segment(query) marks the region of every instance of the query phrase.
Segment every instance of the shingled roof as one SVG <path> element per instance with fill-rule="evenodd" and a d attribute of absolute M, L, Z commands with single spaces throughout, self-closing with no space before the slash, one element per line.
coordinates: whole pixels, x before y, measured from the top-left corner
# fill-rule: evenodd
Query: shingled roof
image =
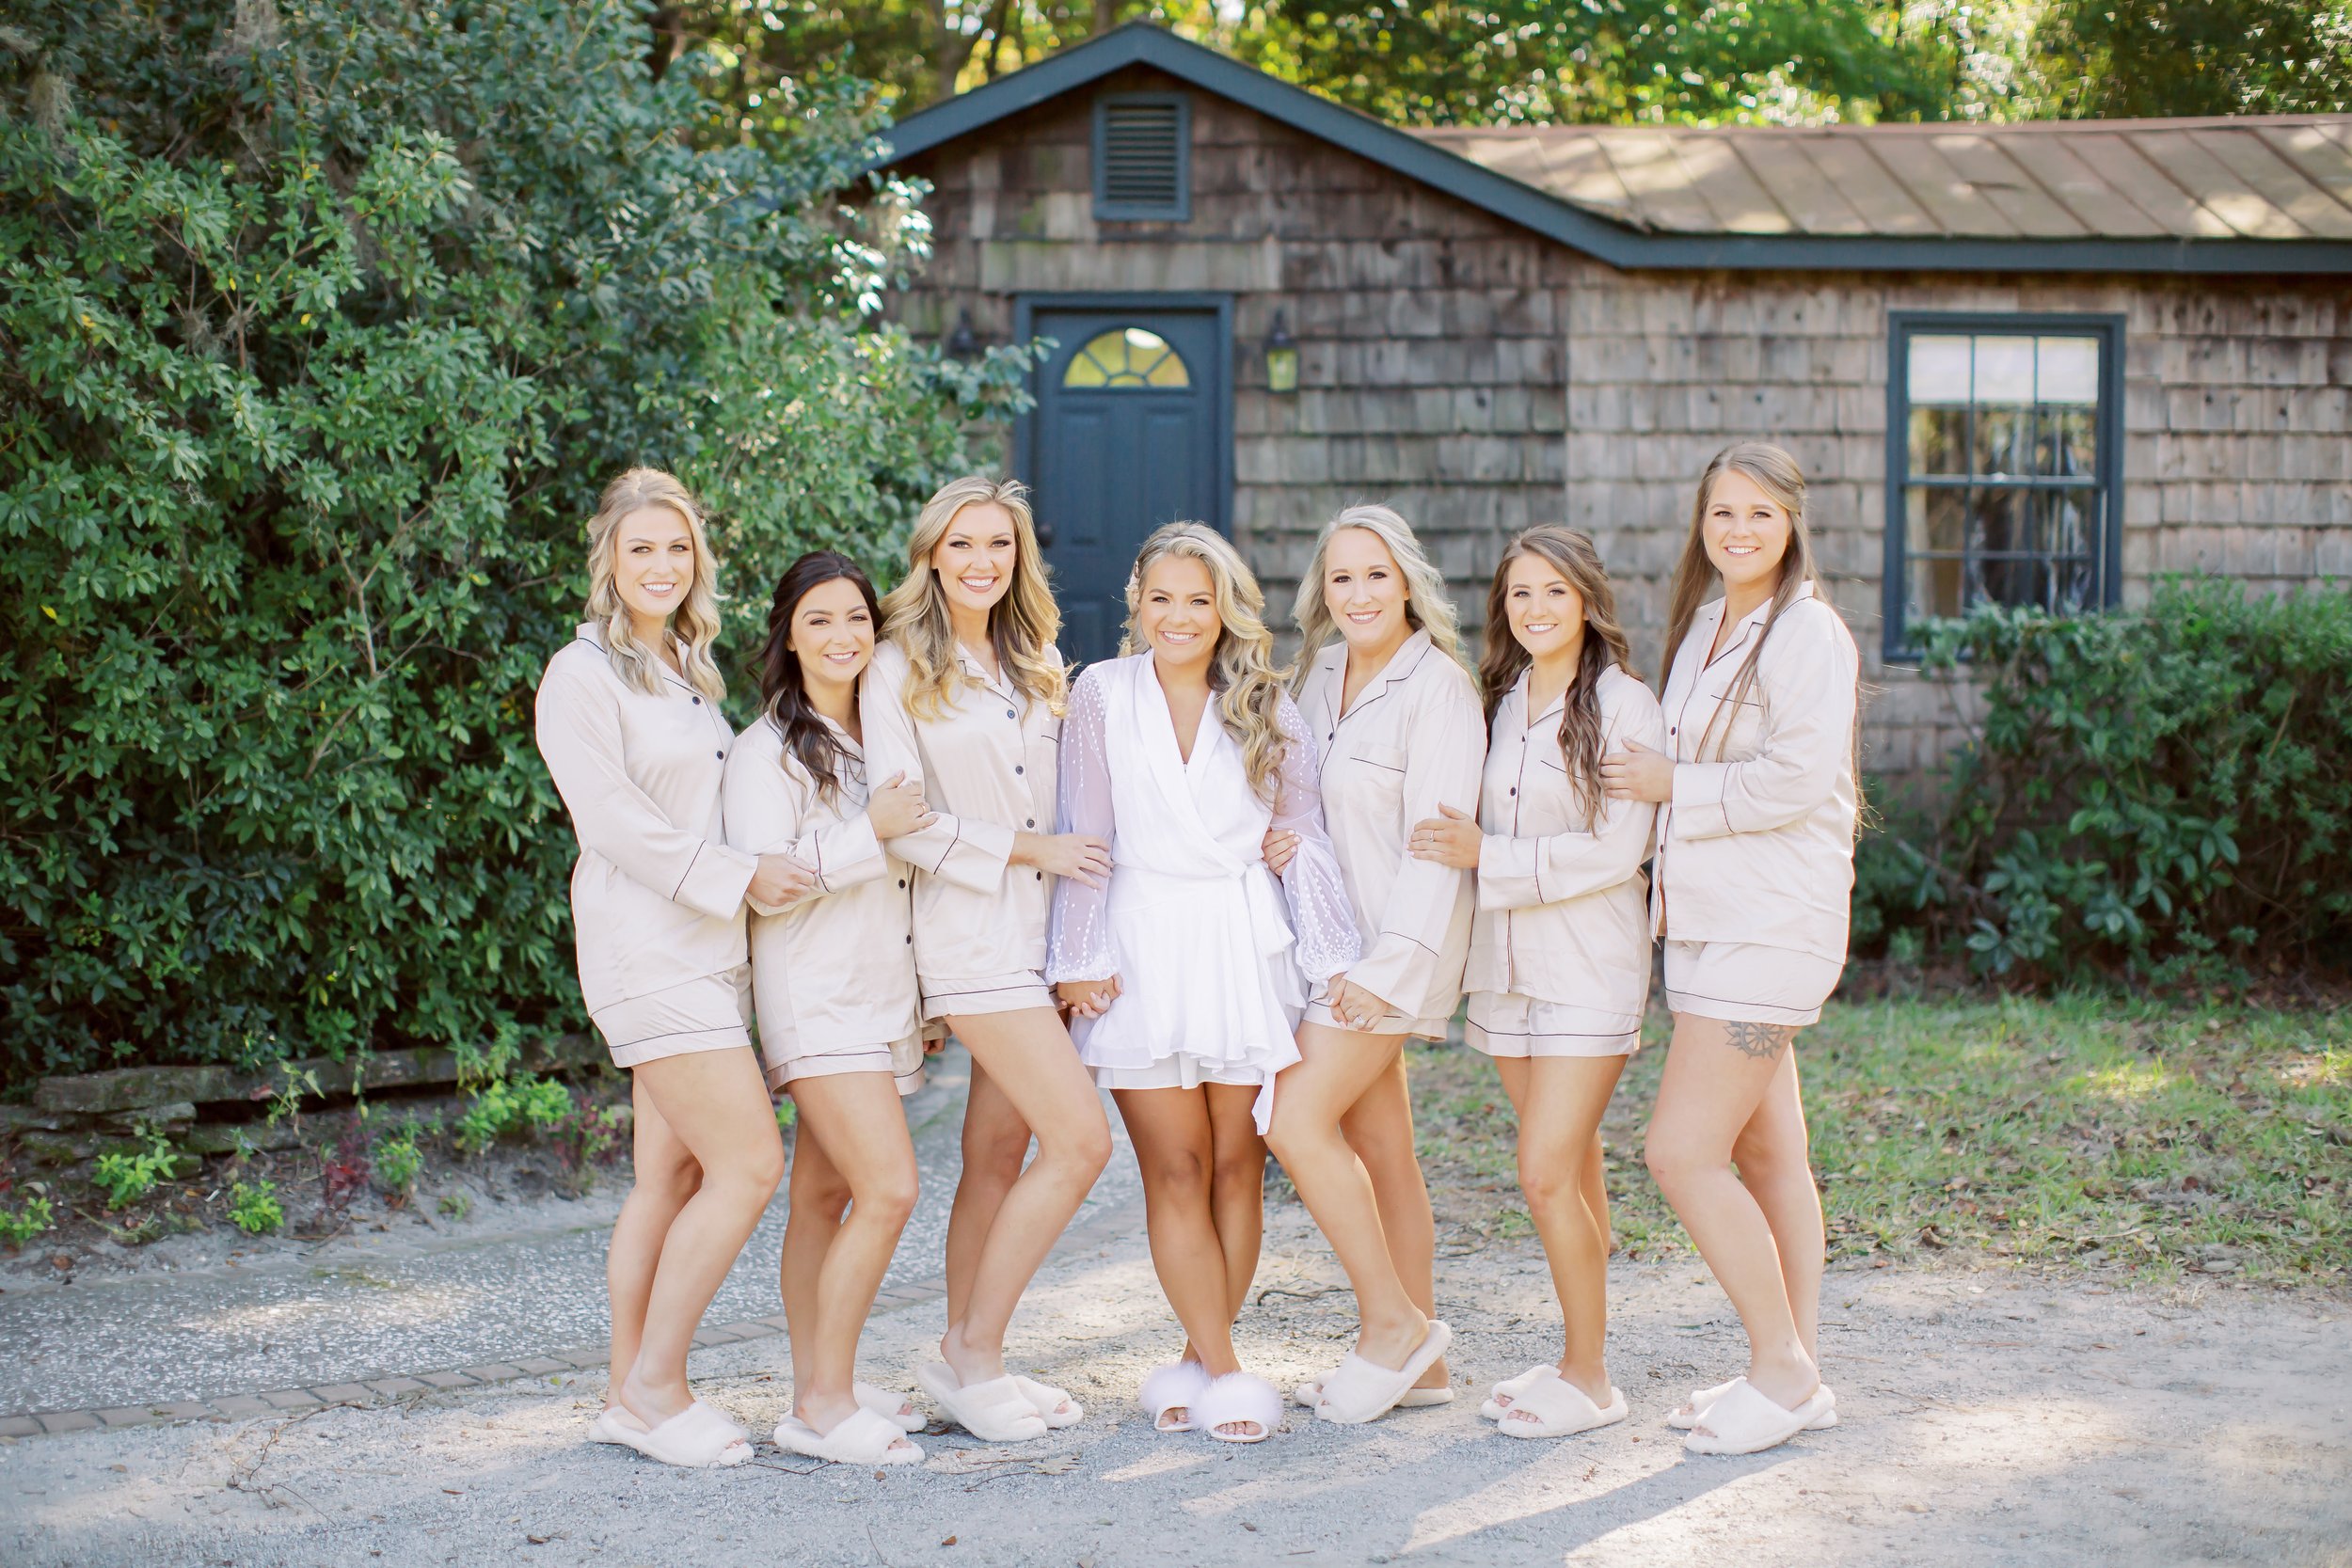
<path fill-rule="evenodd" d="M 1613 265 L 1629 268 L 1843 269 L 2352 275 L 2352 116 L 1792 128 L 1531 127 L 1406 131 L 1349 109 L 1147 24 L 1133 23 L 910 117 L 888 131 L 874 167 L 894 166 L 1132 67 L 1149 67 L 1329 142 Z"/>
<path fill-rule="evenodd" d="M 1418 137 L 1581 208 L 1646 232 L 1695 234 L 2310 240 L 2352 238 L 2352 115 L 2233 119 L 2044 121 L 1996 125 L 1910 124 L 1799 128 L 1758 127 L 1529 126 L 1421 131 Z"/>

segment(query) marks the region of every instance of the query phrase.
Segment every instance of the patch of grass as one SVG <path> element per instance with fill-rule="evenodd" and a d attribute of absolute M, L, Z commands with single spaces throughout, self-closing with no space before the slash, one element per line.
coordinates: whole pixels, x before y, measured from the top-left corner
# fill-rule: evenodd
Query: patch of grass
<path fill-rule="evenodd" d="M 2270 1281 L 2344 1284 L 2352 1277 L 2352 1012 L 2171 1006 L 2112 995 L 2062 994 L 2052 998 L 1901 999 L 1833 1004 L 1800 1041 L 1801 1068 L 1833 1259 L 1882 1255 L 1909 1261 L 1946 1252 L 2110 1269 L 2160 1279 L 2189 1272 Z M 1516 1180 L 1513 1116 L 1488 1062 L 1464 1048 L 1414 1051 L 1414 1098 L 1424 1164 L 1442 1219 L 1484 1235 L 1508 1235 L 1526 1224 Z M 1604 1122 L 1614 1233 L 1627 1256 L 1687 1254 L 1689 1243 L 1640 1162 L 1640 1138 L 1662 1068 L 1669 1021 L 1655 1012 Z"/>

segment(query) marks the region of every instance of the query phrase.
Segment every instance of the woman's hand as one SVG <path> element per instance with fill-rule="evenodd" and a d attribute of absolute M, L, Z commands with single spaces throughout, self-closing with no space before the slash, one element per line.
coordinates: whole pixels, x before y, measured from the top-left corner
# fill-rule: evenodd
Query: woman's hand
<path fill-rule="evenodd" d="M 815 874 L 787 854 L 764 854 L 757 857 L 757 867 L 747 890 L 748 902 L 772 910 L 793 903 L 814 890 L 817 884 Z"/>
<path fill-rule="evenodd" d="M 1600 770 L 1604 791 L 1608 798 L 1661 803 L 1672 800 L 1675 765 L 1671 758 L 1629 740 L 1627 752 L 1611 753 L 1601 758 Z"/>
<path fill-rule="evenodd" d="M 1270 827 L 1262 844 L 1262 856 L 1269 870 L 1279 877 L 1284 873 L 1295 855 L 1301 841 L 1298 833 Z"/>
<path fill-rule="evenodd" d="M 1120 990 L 1117 976 L 1098 981 L 1063 981 L 1056 989 L 1058 1000 L 1073 1015 L 1090 1019 L 1102 1016 L 1119 997 Z"/>
<path fill-rule="evenodd" d="M 1452 806 L 1439 802 L 1440 816 L 1417 823 L 1408 839 L 1408 852 L 1417 858 L 1462 870 L 1475 870 L 1479 864 L 1484 836 L 1475 821 Z"/>
<path fill-rule="evenodd" d="M 1071 878 L 1091 888 L 1104 887 L 1113 866 L 1107 843 L 1102 839 L 1079 833 L 1044 834 L 1017 832 L 1010 858 L 1012 863 L 1026 865 L 1056 876 Z"/>
<path fill-rule="evenodd" d="M 936 816 L 927 806 L 920 784 L 908 781 L 902 769 L 870 793 L 866 814 L 876 837 L 885 841 L 907 835 L 930 825 Z"/>
<path fill-rule="evenodd" d="M 1391 1010 L 1388 1002 L 1362 987 L 1353 984 L 1343 974 L 1332 977 L 1327 989 L 1327 1005 L 1334 1015 L 1350 1027 L 1368 1032 Z"/>

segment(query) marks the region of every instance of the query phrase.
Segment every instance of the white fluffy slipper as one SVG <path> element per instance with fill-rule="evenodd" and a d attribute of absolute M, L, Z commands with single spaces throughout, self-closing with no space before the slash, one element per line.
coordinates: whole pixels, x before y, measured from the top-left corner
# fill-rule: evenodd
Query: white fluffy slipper
<path fill-rule="evenodd" d="M 1739 1455 L 1761 1451 L 1778 1446 L 1803 1431 L 1830 1405 L 1820 1388 L 1793 1410 L 1779 1405 L 1742 1377 L 1708 1407 L 1700 1426 L 1692 1429 L 1683 1441 L 1686 1451 L 1704 1454 Z"/>
<path fill-rule="evenodd" d="M 1010 1376 L 1003 1375 L 968 1386 L 962 1385 L 950 1366 L 942 1362 L 921 1365 L 914 1373 L 917 1382 L 952 1421 L 987 1442 L 997 1443 L 1033 1440 L 1044 1436 L 1048 1428 Z"/>
<path fill-rule="evenodd" d="M 637 1436 L 631 1446 L 645 1456 L 675 1466 L 699 1468 L 735 1466 L 748 1462 L 754 1455 L 747 1433 L 706 1402 L 696 1399 L 684 1410 Z"/>
<path fill-rule="evenodd" d="M 860 1406 L 890 1421 L 901 1431 L 910 1433 L 921 1432 L 928 1423 L 907 1396 L 863 1382 L 855 1382 L 852 1388 L 853 1396 Z"/>
<path fill-rule="evenodd" d="M 1450 1386 L 1425 1387 L 1416 1386 L 1407 1390 L 1397 1402 L 1394 1408 L 1402 1410 L 1441 1406 L 1453 1402 L 1455 1391 Z M 1316 1378 L 1297 1386 L 1293 1394 L 1294 1402 L 1311 1409 L 1322 1403 L 1325 1378 Z"/>
<path fill-rule="evenodd" d="M 1546 1363 L 1532 1368 L 1518 1376 L 1499 1381 L 1492 1386 L 1487 1399 L 1482 1402 L 1479 1414 L 1488 1420 L 1499 1419 L 1511 1406 L 1505 1401 L 1515 1402 L 1522 1390 L 1547 1375 L 1556 1375 L 1556 1365 Z"/>
<path fill-rule="evenodd" d="M 1601 1407 L 1573 1384 L 1559 1376 L 1554 1367 L 1540 1369 L 1548 1374 L 1522 1385 L 1495 1425 L 1503 1435 L 1519 1438 L 1549 1438 L 1565 1436 L 1624 1421 L 1629 1406 L 1621 1391 L 1612 1387 L 1610 1404 Z"/>
<path fill-rule="evenodd" d="M 1430 1320 L 1422 1341 L 1400 1369 L 1384 1369 L 1351 1351 L 1324 1384 L 1324 1399 L 1315 1408 L 1318 1418 L 1343 1424 L 1359 1424 L 1375 1419 L 1392 1410 L 1426 1369 L 1443 1354 L 1451 1341 L 1451 1330 L 1443 1322 Z"/>
<path fill-rule="evenodd" d="M 1145 1379 L 1139 1393 L 1139 1404 L 1153 1419 L 1155 1431 L 1165 1433 L 1190 1432 L 1198 1425 L 1198 1413 L 1193 1409 L 1211 1383 L 1203 1366 L 1199 1361 L 1181 1361 L 1157 1368 Z M 1184 1416 L 1173 1421 L 1168 1418 L 1170 1411 L 1184 1410 Z"/>
<path fill-rule="evenodd" d="M 1013 1374 L 1014 1383 L 1050 1430 L 1058 1430 L 1076 1425 L 1084 1419 L 1084 1407 L 1064 1390 L 1025 1376 Z"/>
<path fill-rule="evenodd" d="M 1711 1387 L 1692 1390 L 1686 1405 L 1668 1415 L 1667 1424 L 1676 1430 L 1689 1431 L 1702 1421 L 1708 1407 L 1729 1391 L 1740 1379 L 1736 1379 Z M 1834 1392 L 1824 1384 L 1820 1390 L 1825 1402 L 1821 1413 L 1807 1424 L 1806 1431 L 1829 1430 L 1839 1425 Z"/>
<path fill-rule="evenodd" d="M 1234 1443 L 1257 1443 L 1271 1435 L 1282 1421 L 1283 1402 L 1278 1389 L 1263 1379 L 1240 1370 L 1211 1380 L 1190 1410 L 1192 1424 L 1216 1441 Z M 1228 1432 L 1219 1429 L 1230 1426 L 1243 1427 L 1242 1432 Z"/>
<path fill-rule="evenodd" d="M 589 1425 L 587 1435 L 590 1442 L 622 1446 L 636 1449 L 645 1431 L 643 1422 L 624 1407 L 613 1405 L 603 1408 Z"/>
<path fill-rule="evenodd" d="M 862 1406 L 823 1434 L 794 1415 L 779 1422 L 772 1434 L 778 1449 L 830 1462 L 866 1466 L 921 1464 L 925 1455 L 891 1418 Z"/>

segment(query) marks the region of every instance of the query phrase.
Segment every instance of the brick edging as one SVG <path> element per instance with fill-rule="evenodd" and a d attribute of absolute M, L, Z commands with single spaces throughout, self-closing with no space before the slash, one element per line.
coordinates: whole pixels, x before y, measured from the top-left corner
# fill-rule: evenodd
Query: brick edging
<path fill-rule="evenodd" d="M 177 1401 L 89 1409 L 23 1412 L 0 1416 L 0 1440 L 87 1431 L 148 1426 L 196 1420 L 239 1420 L 335 1406 L 377 1406 L 443 1391 L 483 1387 L 521 1379 L 605 1369 L 610 1359 L 608 1343 L 584 1346 L 539 1356 L 376 1379 L 230 1394 L 204 1401 Z M 782 1311 L 769 1316 L 700 1329 L 693 1338 L 695 1350 L 784 1337 L 787 1327 Z M 944 1275 L 883 1288 L 877 1296 L 872 1315 L 880 1315 L 946 1297 Z M 1129 1229 L 1134 1202 L 1105 1211 L 1065 1232 L 1056 1245 L 1092 1243 Z"/>

